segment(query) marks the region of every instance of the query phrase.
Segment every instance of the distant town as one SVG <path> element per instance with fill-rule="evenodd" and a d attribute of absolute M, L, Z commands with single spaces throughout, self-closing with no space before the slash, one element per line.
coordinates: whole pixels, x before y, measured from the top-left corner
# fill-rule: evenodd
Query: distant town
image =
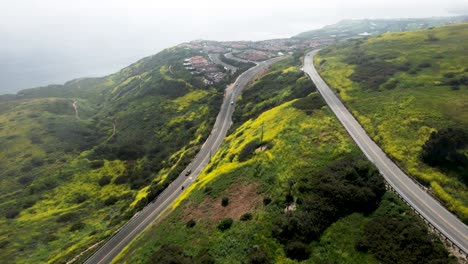
<path fill-rule="evenodd" d="M 184 59 L 183 66 L 193 75 L 201 76 L 203 84 L 209 85 L 221 82 L 229 74 L 235 73 L 238 69 L 234 65 L 225 62 L 228 60 L 234 60 L 240 63 L 259 62 L 273 58 L 278 56 L 289 55 L 309 49 L 315 48 L 335 42 L 336 38 L 306 39 L 299 39 L 289 38 L 287 39 L 277 39 L 261 41 L 229 41 L 223 42 L 204 40 L 197 40 L 177 45 L 180 47 L 193 50 L 201 55 L 199 55 Z"/>

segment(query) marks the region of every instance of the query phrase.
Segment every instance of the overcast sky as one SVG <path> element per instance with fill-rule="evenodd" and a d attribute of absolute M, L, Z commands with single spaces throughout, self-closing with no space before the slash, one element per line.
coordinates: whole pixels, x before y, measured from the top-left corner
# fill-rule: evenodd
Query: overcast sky
<path fill-rule="evenodd" d="M 237 0 L 226 1 L 216 0 L 166 0 L 0 0 L 0 92 L 11 92 L 23 88 L 52 83 L 60 83 L 77 77 L 105 75 L 116 71 L 140 58 L 156 53 L 164 48 L 195 39 L 230 40 L 258 40 L 290 36 L 347 18 L 389 18 L 443 16 L 468 14 L 468 0 L 393 0 L 389 1 L 369 0 L 340 1 L 336 0 L 293 0 L 285 1 L 271 0 L 267 1 Z"/>

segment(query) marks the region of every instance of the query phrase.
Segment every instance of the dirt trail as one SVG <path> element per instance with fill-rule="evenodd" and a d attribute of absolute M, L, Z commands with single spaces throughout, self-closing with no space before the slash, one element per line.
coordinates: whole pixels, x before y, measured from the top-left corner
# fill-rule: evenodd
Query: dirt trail
<path fill-rule="evenodd" d="M 78 119 L 80 119 L 78 111 L 78 107 L 77 102 L 76 100 L 73 100 L 73 107 L 75 111 L 75 115 L 76 119 L 80 120 Z"/>

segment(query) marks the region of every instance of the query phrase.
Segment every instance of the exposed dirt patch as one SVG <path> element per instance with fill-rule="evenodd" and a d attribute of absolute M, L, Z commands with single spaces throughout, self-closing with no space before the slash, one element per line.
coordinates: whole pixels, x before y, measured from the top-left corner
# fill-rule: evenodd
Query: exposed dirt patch
<path fill-rule="evenodd" d="M 189 205 L 184 209 L 183 220 L 186 221 L 192 219 L 196 220 L 203 219 L 214 222 L 217 222 L 225 218 L 231 218 L 237 221 L 244 213 L 251 212 L 258 208 L 262 205 L 262 196 L 257 193 L 258 184 L 252 184 L 246 185 L 239 183 L 235 183 L 225 191 L 218 199 L 213 199 L 210 197 L 205 198 L 199 205 Z M 220 204 L 223 197 L 229 197 L 229 203 L 225 208 Z"/>

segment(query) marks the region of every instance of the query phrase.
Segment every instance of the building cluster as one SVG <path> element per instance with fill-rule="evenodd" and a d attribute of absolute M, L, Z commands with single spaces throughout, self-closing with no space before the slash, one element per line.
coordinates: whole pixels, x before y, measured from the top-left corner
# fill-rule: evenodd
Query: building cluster
<path fill-rule="evenodd" d="M 202 81 L 207 85 L 220 82 L 226 77 L 223 68 L 209 61 L 203 56 L 196 56 L 189 58 L 185 59 L 183 64 L 185 68 L 193 75 L 198 75 L 202 77 Z"/>

